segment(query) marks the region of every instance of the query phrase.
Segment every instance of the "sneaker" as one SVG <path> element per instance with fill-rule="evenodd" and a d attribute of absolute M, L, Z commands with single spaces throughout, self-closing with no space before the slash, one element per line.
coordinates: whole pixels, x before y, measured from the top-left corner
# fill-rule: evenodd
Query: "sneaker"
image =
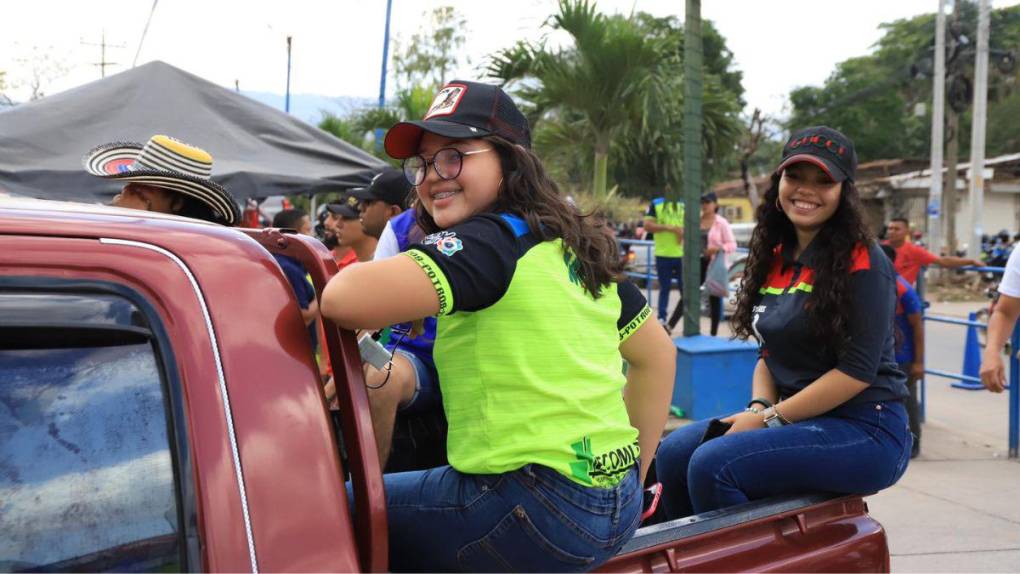
<path fill-rule="evenodd" d="M 914 459 L 918 457 L 920 453 L 920 439 L 915 438 L 912 445 L 911 454 L 911 459 Z"/>

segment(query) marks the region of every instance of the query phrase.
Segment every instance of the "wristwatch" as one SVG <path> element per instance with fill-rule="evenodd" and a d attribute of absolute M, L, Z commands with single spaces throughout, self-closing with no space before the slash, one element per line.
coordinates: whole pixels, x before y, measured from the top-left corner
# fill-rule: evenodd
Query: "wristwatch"
<path fill-rule="evenodd" d="M 778 428 L 789 424 L 789 421 L 784 418 L 778 411 L 775 406 L 771 406 L 763 411 L 764 417 L 764 423 L 767 428 Z"/>

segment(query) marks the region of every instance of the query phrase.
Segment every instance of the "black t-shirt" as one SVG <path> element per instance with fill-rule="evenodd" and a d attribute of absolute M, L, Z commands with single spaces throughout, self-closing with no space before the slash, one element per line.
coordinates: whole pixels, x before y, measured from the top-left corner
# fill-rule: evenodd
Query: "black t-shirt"
<path fill-rule="evenodd" d="M 425 252 L 441 270 L 450 291 L 449 296 L 444 296 L 443 290 L 446 286 L 437 284 L 441 302 L 440 316 L 460 311 L 477 311 L 491 306 L 501 299 L 508 289 L 517 269 L 518 261 L 531 249 L 541 243 L 541 239 L 529 231 L 526 222 L 518 217 L 505 214 L 480 214 L 450 229 L 429 235 L 411 248 Z M 644 296 L 634 284 L 625 281 L 617 284 L 617 292 L 621 302 L 621 312 L 618 324 L 623 339 L 625 329 L 647 308 Z M 568 261 L 564 261 L 564 268 L 569 269 Z"/>
<path fill-rule="evenodd" d="M 781 249 L 776 253 L 766 282 L 755 301 L 752 324 L 761 344 L 761 353 L 782 397 L 790 397 L 834 368 L 853 378 L 869 384 L 868 388 L 850 400 L 849 404 L 901 399 L 907 396 L 904 374 L 897 367 L 894 351 L 894 317 L 896 302 L 895 272 L 892 265 L 876 243 L 867 247 L 860 245 L 854 251 L 849 285 L 853 292 L 853 306 L 849 315 L 850 342 L 840 355 L 824 351 L 811 331 L 805 306 L 814 285 L 814 272 L 810 266 L 816 244 L 812 242 L 797 260 L 793 259 L 792 246 Z"/>

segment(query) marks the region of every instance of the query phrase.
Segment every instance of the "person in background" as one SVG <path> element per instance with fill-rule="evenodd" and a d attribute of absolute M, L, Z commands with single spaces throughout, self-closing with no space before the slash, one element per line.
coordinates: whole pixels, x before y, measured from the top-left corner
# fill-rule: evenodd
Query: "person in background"
<path fill-rule="evenodd" d="M 892 246 L 897 252 L 895 266 L 896 272 L 914 286 L 921 268 L 933 264 L 948 268 L 956 268 L 966 266 L 983 266 L 983 262 L 972 259 L 952 256 L 938 256 L 915 244 L 910 241 L 910 225 L 908 219 L 901 217 L 894 217 L 886 227 L 886 243 Z"/>
<path fill-rule="evenodd" d="M 378 241 L 375 237 L 366 234 L 360 219 L 361 215 L 358 208 L 359 200 L 350 194 L 344 194 L 338 203 L 327 204 L 327 210 L 336 216 L 332 221 L 338 238 L 338 247 L 343 248 L 350 248 L 358 262 L 371 261 L 375 251 Z"/>
<path fill-rule="evenodd" d="M 338 202 L 328 203 L 324 208 L 325 217 L 323 221 L 324 233 L 323 243 L 331 250 L 339 270 L 340 270 L 358 261 L 356 253 L 349 247 L 339 245 L 339 229 L 341 222 L 341 218 L 339 214 L 342 204 Z"/>
<path fill-rule="evenodd" d="M 894 351 L 895 272 L 864 222 L 864 209 L 854 182 L 857 160 L 852 142 L 845 135 L 826 126 L 799 129 L 783 146 L 782 157 L 759 206 L 747 266 L 732 321 L 736 337 L 757 339 L 761 354 L 753 372 L 751 397 L 746 410 L 716 421 L 704 420 L 677 429 L 662 442 L 657 459 L 657 476 L 664 486 L 662 502 L 667 519 L 674 519 L 773 496 L 811 492 L 870 493 L 891 486 L 903 475 L 909 462 L 911 438 L 903 400 L 907 395 L 904 375 L 896 367 Z M 702 440 L 711 427 L 725 429 L 723 436 Z"/>
<path fill-rule="evenodd" d="M 398 418 L 442 411 L 442 405 L 433 353 L 433 345 L 436 335 L 436 317 L 427 317 L 416 327 L 412 322 L 402 323 L 392 326 L 386 347 L 393 355 L 390 370 L 366 369 L 365 377 L 381 466 L 389 472 L 397 468 L 403 468 L 421 458 L 411 453 L 398 453 L 393 466 L 388 467 L 393 445 L 394 428 Z M 367 188 L 353 191 L 352 195 L 360 200 L 361 221 L 366 234 L 379 238 L 373 258 L 377 261 L 398 255 L 423 238 L 424 234 L 416 224 L 414 210 L 403 210 L 412 187 L 402 170 L 388 169 L 376 176 Z M 425 428 L 424 423 L 414 428 Z"/>
<path fill-rule="evenodd" d="M 365 233 L 379 240 L 377 252 L 382 249 L 382 258 L 400 253 L 392 228 L 389 224 L 391 220 L 405 210 L 408 197 L 412 188 L 400 170 L 390 168 L 376 175 L 369 186 L 365 188 L 352 190 L 351 195 L 358 199 L 362 225 Z"/>
<path fill-rule="evenodd" d="M 1008 259 L 1002 279 L 998 287 L 998 296 L 991 316 L 988 322 L 987 341 L 983 354 L 979 374 L 982 384 L 991 392 L 1002 393 L 1007 384 L 1003 357 L 1003 348 L 1013 331 L 1020 313 L 1020 249 L 1014 249 Z"/>
<path fill-rule="evenodd" d="M 896 360 L 901 371 L 907 375 L 907 385 L 909 396 L 905 401 L 911 430 L 914 440 L 912 447 L 911 458 L 915 458 L 920 454 L 921 432 L 918 384 L 924 377 L 924 358 L 925 344 L 922 311 L 923 306 L 920 297 L 906 279 L 897 274 L 897 301 L 895 319 Z M 888 244 L 881 246 L 884 253 L 895 264 L 896 251 Z"/>
<path fill-rule="evenodd" d="M 700 230 L 703 250 L 700 262 L 701 278 L 701 285 L 705 283 L 707 270 L 715 257 L 721 257 L 726 265 L 726 255 L 735 251 L 737 246 L 729 222 L 722 216 L 718 214 L 718 196 L 713 192 L 709 192 L 701 196 L 700 203 L 701 207 Z M 710 332 L 712 336 L 717 336 L 719 324 L 723 314 L 722 303 L 722 297 L 709 294 L 710 322 Z M 677 304 L 666 328 L 671 332 L 682 317 L 684 310 L 683 300 Z"/>
<path fill-rule="evenodd" d="M 105 179 L 127 182 L 111 202 L 113 206 L 158 212 L 194 218 L 230 226 L 237 226 L 241 220 L 240 210 L 236 202 L 223 187 L 211 180 L 213 158 L 208 152 L 165 135 L 153 135 L 146 144 L 118 142 L 101 145 L 88 152 L 83 159 L 83 166 L 89 174 Z"/>
<path fill-rule="evenodd" d="M 683 243 L 684 205 L 683 201 L 669 200 L 665 197 L 659 197 L 652 200 L 645 215 L 644 226 L 645 230 L 653 234 L 656 270 L 659 286 L 657 313 L 659 323 L 668 330 L 667 323 L 669 298 L 674 280 L 682 294 L 683 288 L 683 261 L 684 247 Z"/>
<path fill-rule="evenodd" d="M 302 319 L 309 330 L 313 350 L 317 345 L 317 330 L 314 323 L 318 316 L 318 305 L 313 287 L 309 280 L 307 271 L 299 261 L 286 255 L 273 254 L 284 273 L 294 292 L 301 310 Z M 294 230 L 301 234 L 312 236 L 312 226 L 309 217 L 302 209 L 283 209 L 274 216 L 272 225 L 277 228 Z"/>

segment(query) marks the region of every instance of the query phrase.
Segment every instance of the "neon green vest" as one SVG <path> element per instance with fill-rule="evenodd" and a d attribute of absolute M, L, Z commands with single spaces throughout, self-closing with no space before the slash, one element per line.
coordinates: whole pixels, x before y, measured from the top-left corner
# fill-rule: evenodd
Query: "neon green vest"
<path fill-rule="evenodd" d="M 560 239 L 536 244 L 520 258 L 506 294 L 493 305 L 475 312 L 462 311 L 439 317 L 434 353 L 449 428 L 447 449 L 450 464 L 461 472 L 477 474 L 504 473 L 534 462 L 551 468 L 583 485 L 608 487 L 615 485 L 638 460 L 637 430 L 631 426 L 621 395 L 625 381 L 619 349 L 620 340 L 637 328 L 648 316 L 647 309 L 621 332 L 616 327 L 622 308 L 615 283 L 605 287 L 598 300 L 586 294 L 566 259 Z M 408 253 L 436 281 L 446 281 L 427 256 L 412 249 Z"/>
<path fill-rule="evenodd" d="M 653 203 L 657 224 L 683 226 L 685 210 L 684 203 L 675 201 L 668 201 L 663 198 L 657 198 Z M 666 231 L 654 232 L 655 256 L 662 257 L 682 257 L 684 253 L 683 245 L 678 239 L 674 233 Z"/>

